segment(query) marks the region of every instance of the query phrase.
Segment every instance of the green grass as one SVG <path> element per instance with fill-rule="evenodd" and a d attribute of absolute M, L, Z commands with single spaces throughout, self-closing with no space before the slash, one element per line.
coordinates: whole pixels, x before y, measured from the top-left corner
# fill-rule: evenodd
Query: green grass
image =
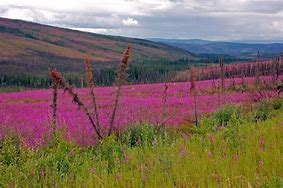
<path fill-rule="evenodd" d="M 230 106 L 224 108 L 229 109 L 228 115 L 221 115 L 221 110 L 201 122 L 200 127 L 196 128 L 181 127 L 158 130 L 148 125 L 133 127 L 124 132 L 119 140 L 114 136 L 108 137 L 94 147 L 88 148 L 83 148 L 64 141 L 61 136 L 56 136 L 52 142 L 40 148 L 29 149 L 20 144 L 17 136 L 7 138 L 2 141 L 0 147 L 0 187 L 54 187 L 177 187 L 283 187 L 283 109 L 273 110 L 273 114 L 269 119 L 255 122 L 246 117 L 239 121 L 238 110 L 234 110 Z M 203 129 L 210 118 L 214 118 L 214 126 L 224 117 L 225 125 L 221 122 L 221 126 L 214 129 Z"/>

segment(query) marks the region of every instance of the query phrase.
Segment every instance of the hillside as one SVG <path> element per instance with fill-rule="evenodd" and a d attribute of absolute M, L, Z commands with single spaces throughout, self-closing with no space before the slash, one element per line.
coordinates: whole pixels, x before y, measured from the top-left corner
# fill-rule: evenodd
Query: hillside
<path fill-rule="evenodd" d="M 121 54 L 128 43 L 131 43 L 133 47 L 132 53 L 132 63 L 149 63 L 174 61 L 180 59 L 193 58 L 192 54 L 180 49 L 162 44 L 145 40 L 138 39 L 104 35 L 89 33 L 49 26 L 23 21 L 0 18 L 0 75 L 17 75 L 23 73 L 30 75 L 35 75 L 39 76 L 44 75 L 49 67 L 55 67 L 60 70 L 66 72 L 75 72 L 82 71 L 82 59 L 86 53 L 90 55 L 96 68 L 114 66 L 121 58 Z"/>
<path fill-rule="evenodd" d="M 283 51 L 283 43 L 258 43 L 252 42 L 254 43 L 234 42 L 226 42 L 210 41 L 194 39 L 187 40 L 169 39 L 160 39 L 154 38 L 156 39 L 149 39 L 156 42 L 160 42 L 165 44 L 174 46 L 195 53 L 199 54 L 203 53 L 214 54 L 225 54 L 235 56 L 239 56 L 248 58 L 256 56 L 257 53 L 259 50 L 262 55 L 263 56 L 270 57 L 275 55 Z"/>

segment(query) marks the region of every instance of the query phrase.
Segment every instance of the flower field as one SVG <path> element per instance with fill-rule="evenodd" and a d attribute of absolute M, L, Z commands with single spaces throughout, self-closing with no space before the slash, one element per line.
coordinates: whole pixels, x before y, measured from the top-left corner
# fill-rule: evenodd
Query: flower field
<path fill-rule="evenodd" d="M 114 122 L 115 129 L 120 129 L 126 126 L 142 122 L 146 122 L 154 124 L 159 124 L 164 121 L 167 126 L 186 124 L 190 123 L 193 116 L 193 99 L 189 91 L 190 85 L 187 81 L 182 83 L 169 83 L 166 95 L 167 99 L 165 104 L 163 104 L 164 92 L 164 84 L 131 85 L 122 87 L 121 101 L 119 101 L 117 115 Z M 21 136 L 23 142 L 29 146 L 36 146 L 42 144 L 44 135 L 50 131 L 51 98 L 52 90 L 38 90 L 36 91 L 30 91 L 14 93 L 4 93 L 0 94 L 0 136 L 10 129 L 16 130 Z M 220 80 L 215 80 L 199 81 L 196 85 L 198 96 L 196 97 L 197 103 L 197 111 L 199 115 L 209 113 L 226 103 L 233 103 L 238 104 L 242 103 L 249 104 L 254 101 L 256 97 L 254 93 L 250 91 L 241 92 L 236 90 L 228 89 L 234 87 L 241 87 L 243 81 L 240 77 L 236 79 L 225 79 L 225 85 L 226 91 L 220 94 L 218 87 Z M 86 116 L 72 101 L 68 94 L 60 90 L 58 98 L 58 114 L 57 118 L 60 125 L 66 127 L 67 138 L 80 145 L 92 145 L 95 141 L 95 133 Z M 99 117 L 102 127 L 106 128 L 109 124 L 110 114 L 113 107 L 115 91 L 115 87 L 101 87 L 95 89 L 95 94 L 97 98 Z M 86 103 L 88 108 L 91 109 L 91 100 L 88 89 L 76 89 L 81 99 Z M 272 77 L 260 77 L 261 82 L 266 86 L 272 83 Z M 244 80 L 245 84 L 252 86 L 256 78 L 251 77 Z M 276 90 L 264 92 L 265 97 L 271 97 L 276 96 Z"/>

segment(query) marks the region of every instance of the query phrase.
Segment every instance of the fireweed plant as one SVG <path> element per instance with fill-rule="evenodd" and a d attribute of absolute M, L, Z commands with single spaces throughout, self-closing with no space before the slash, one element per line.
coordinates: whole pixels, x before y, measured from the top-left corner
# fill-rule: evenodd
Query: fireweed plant
<path fill-rule="evenodd" d="M 87 87 L 89 88 L 89 92 L 92 99 L 92 106 L 94 110 L 95 118 L 92 115 L 89 109 L 83 102 L 78 95 L 69 84 L 65 81 L 63 77 L 58 71 L 54 70 L 49 70 L 49 74 L 52 79 L 53 96 L 52 113 L 52 121 L 56 123 L 56 111 L 57 95 L 57 91 L 58 85 L 62 87 L 73 99 L 73 102 L 78 105 L 79 109 L 82 109 L 88 118 L 96 133 L 101 140 L 104 136 L 100 125 L 98 107 L 96 102 L 96 98 L 94 92 L 95 82 L 94 84 L 93 75 L 91 69 L 90 61 L 89 57 L 86 56 L 85 60 L 86 78 Z M 115 97 L 112 114 L 111 113 L 109 127 L 108 131 L 107 136 L 111 135 L 113 131 L 116 114 L 119 104 L 122 86 L 126 83 L 127 75 L 127 70 L 129 65 L 130 51 L 131 47 L 129 44 L 123 54 L 123 57 L 118 69 L 116 81 L 116 88 Z"/>
<path fill-rule="evenodd" d="M 1 132 L 5 133 L 4 127 L 9 127 L 15 129 L 20 135 L 21 141 L 30 146 L 37 146 L 42 144 L 42 139 L 46 132 L 50 132 L 51 123 L 49 118 L 52 112 L 50 106 L 52 103 L 52 90 L 38 90 L 34 91 L 29 91 L 13 93 L 0 93 L 0 116 Z M 129 126 L 145 122 L 156 125 L 162 122 L 163 103 L 164 89 L 164 83 L 158 84 L 132 85 L 123 86 L 122 94 L 120 100 L 115 120 L 115 127 L 120 127 L 122 130 Z M 64 88 L 59 85 L 57 105 L 57 127 L 65 126 L 67 139 L 81 146 L 90 146 L 96 144 L 98 138 L 88 118 L 82 109 L 78 111 L 77 104 L 72 103 L 69 97 L 60 92 Z M 187 81 L 182 83 L 171 83 L 167 91 L 166 112 L 166 127 L 185 125 L 191 123 L 191 117 L 194 113 L 194 102 L 192 93 L 188 92 L 190 86 Z M 224 94 L 228 103 L 243 105 L 247 108 L 253 108 L 252 104 L 260 100 L 267 100 L 278 96 L 276 89 L 273 89 L 273 80 L 272 76 L 260 76 L 261 82 L 265 84 L 260 92 L 254 92 L 253 87 L 255 77 L 245 77 L 245 90 L 241 87 L 242 82 L 242 78 L 235 78 L 235 83 L 240 87 L 236 90 L 226 90 Z M 196 88 L 198 93 L 197 98 L 199 120 L 203 116 L 212 112 L 224 105 L 223 101 L 219 104 L 217 98 L 217 91 L 211 92 L 215 90 L 213 80 L 208 80 L 204 81 L 197 81 Z M 106 135 L 110 117 L 113 109 L 113 103 L 115 99 L 115 87 L 95 87 L 95 94 L 99 108 L 99 122 L 104 135 Z M 95 122 L 96 121 L 91 97 L 89 93 L 89 87 L 82 89 L 76 89 L 79 98 L 84 102 Z M 226 89 L 233 85 L 233 80 L 226 78 Z M 279 82 L 283 83 L 283 78 L 280 74 Z M 282 99 L 282 92 L 280 96 Z"/>
<path fill-rule="evenodd" d="M 69 92 L 68 93 L 73 99 L 72 101 L 80 108 L 78 109 L 82 109 L 90 121 L 95 131 L 99 138 L 102 138 L 102 134 L 101 134 L 100 130 L 95 122 L 92 117 L 90 112 L 86 106 L 79 97 L 77 93 L 75 92 L 74 91 L 72 87 L 67 83 L 66 82 L 60 73 L 55 70 L 50 70 L 49 73 L 50 77 L 51 75 L 52 80 L 56 80 L 58 85 L 59 85 L 63 88 L 65 92 Z"/>
<path fill-rule="evenodd" d="M 192 93 L 194 102 L 193 109 L 194 107 L 194 121 L 196 126 L 198 126 L 198 119 L 197 104 L 197 98 L 196 83 L 196 79 L 195 70 L 192 68 L 190 72 L 190 92 Z"/>
<path fill-rule="evenodd" d="M 113 134 L 92 147 L 80 147 L 61 138 L 51 147 L 46 146 L 32 149 L 22 145 L 18 136 L 7 137 L 0 142 L 0 187 L 134 187 L 255 187 L 282 187 L 283 183 L 282 148 L 283 144 L 282 135 L 283 109 L 271 109 L 274 116 L 256 123 L 248 120 L 241 116 L 245 111 L 230 105 L 216 111 L 205 119 L 201 120 L 199 126 L 189 127 L 167 127 L 166 134 L 157 132 L 153 125 L 146 124 L 130 127 L 121 134 L 121 139 L 117 139 Z M 205 128 L 212 122 L 212 129 Z M 269 103 L 272 107 L 272 101 L 265 101 Z M 251 112 L 256 109 L 256 105 Z"/>
<path fill-rule="evenodd" d="M 117 75 L 116 82 L 116 91 L 115 100 L 111 117 L 109 127 L 108 136 L 110 136 L 113 130 L 114 124 L 115 119 L 118 107 L 121 94 L 122 85 L 126 83 L 127 75 L 127 70 L 129 65 L 130 51 L 131 47 L 129 44 L 123 55 L 123 58 L 120 64 Z"/>
<path fill-rule="evenodd" d="M 168 92 L 169 85 L 168 84 L 164 84 L 164 88 L 162 98 L 162 120 L 160 124 L 160 127 L 165 127 L 165 125 L 167 114 L 166 116 L 167 112 L 166 110 L 167 108 Z"/>
<path fill-rule="evenodd" d="M 90 60 L 88 56 L 86 56 L 85 59 L 86 78 L 86 82 L 88 89 L 89 87 L 89 92 L 91 96 L 92 100 L 92 107 L 94 110 L 95 117 L 96 121 L 97 129 L 98 127 L 100 134 L 101 132 L 101 128 L 99 120 L 99 115 L 98 108 L 96 100 L 96 97 L 94 91 L 95 83 L 93 79 L 93 76 L 91 68 Z"/>

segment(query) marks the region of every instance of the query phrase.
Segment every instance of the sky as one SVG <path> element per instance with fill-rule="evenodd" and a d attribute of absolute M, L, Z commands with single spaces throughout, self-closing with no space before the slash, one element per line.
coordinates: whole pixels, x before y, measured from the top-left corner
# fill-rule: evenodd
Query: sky
<path fill-rule="evenodd" d="M 186 39 L 228 40 L 283 40 L 283 0 L 0 0 L 0 17 L 25 20 L 45 24 L 62 27 L 97 33 L 142 38 L 163 38 Z"/>

